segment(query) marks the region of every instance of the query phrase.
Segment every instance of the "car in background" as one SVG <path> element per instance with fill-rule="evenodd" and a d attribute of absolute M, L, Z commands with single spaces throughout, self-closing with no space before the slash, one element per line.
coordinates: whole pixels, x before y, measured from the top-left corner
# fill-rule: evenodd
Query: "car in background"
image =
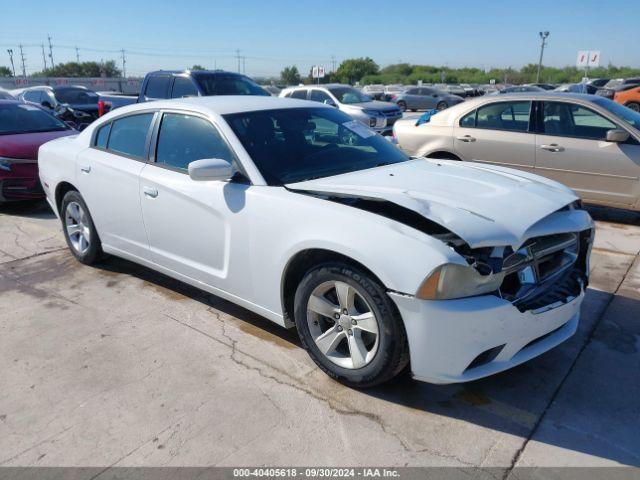
<path fill-rule="evenodd" d="M 391 97 L 398 94 L 403 92 L 407 87 L 403 85 L 399 84 L 396 84 L 392 85 L 388 85 L 384 87 L 384 94 L 382 98 L 382 100 L 386 101 L 390 101 Z"/>
<path fill-rule="evenodd" d="M 262 88 L 268 92 L 271 96 L 278 97 L 282 89 L 276 86 L 272 85 L 263 85 Z"/>
<path fill-rule="evenodd" d="M 432 109 L 443 110 L 453 105 L 463 102 L 464 98 L 456 95 L 452 95 L 430 87 L 411 87 L 403 92 L 391 97 L 390 100 L 399 106 L 401 111 L 411 110 L 411 111 Z"/>
<path fill-rule="evenodd" d="M 9 92 L 5 90 L 1 89 L 0 90 L 0 100 L 15 100 L 15 97 Z"/>
<path fill-rule="evenodd" d="M 531 83 L 523 85 L 526 86 L 534 86 L 540 88 L 544 90 L 552 90 L 556 89 L 557 85 L 546 83 Z"/>
<path fill-rule="evenodd" d="M 240 95 L 270 96 L 271 94 L 247 76 L 236 73 L 219 70 L 186 70 L 166 71 L 162 70 L 146 73 L 137 102 L 141 103 L 155 100 L 201 96 Z"/>
<path fill-rule="evenodd" d="M 564 342 L 576 332 L 589 275 L 588 269 L 594 226 L 589 214 L 580 208 L 575 194 L 558 183 L 532 175 L 515 181 L 513 172 L 489 165 L 458 165 L 412 158 L 344 113 L 321 103 L 280 98 L 239 96 L 182 99 L 134 105 L 107 114 L 75 138 L 49 142 L 40 149 L 40 173 L 49 203 L 60 219 L 70 253 L 84 265 L 99 261 L 102 252 L 128 259 L 244 307 L 286 328 L 296 327 L 302 345 L 319 368 L 335 380 L 354 387 L 370 387 L 392 379 L 408 365 L 415 379 L 437 383 L 456 383 L 478 379 L 521 364 Z"/>
<path fill-rule="evenodd" d="M 578 93 L 591 95 L 596 93 L 599 88 L 588 83 L 569 83 L 567 84 L 563 84 L 555 88 L 554 91 L 559 92 Z"/>
<path fill-rule="evenodd" d="M 100 91 L 95 93 L 97 93 L 99 97 L 99 101 L 104 102 L 105 107 L 103 112 L 100 114 L 103 114 L 111 110 L 135 103 L 136 103 L 139 95 L 133 95 L 125 94 L 120 92 L 112 91 Z"/>
<path fill-rule="evenodd" d="M 44 198 L 44 193 L 38 177 L 38 149 L 45 143 L 51 140 L 65 136 L 73 135 L 78 133 L 65 123 L 39 107 L 21 101 L 11 100 L 0 100 L 0 204 L 6 202 Z"/>
<path fill-rule="evenodd" d="M 433 88 L 452 95 L 456 95 L 462 97 L 466 97 L 467 93 L 465 89 L 460 85 L 456 84 L 434 84 Z"/>
<path fill-rule="evenodd" d="M 514 93 L 531 92 L 542 92 L 546 91 L 543 88 L 531 85 L 521 85 L 517 86 L 509 86 L 495 92 L 491 93 L 491 95 L 497 95 Z"/>
<path fill-rule="evenodd" d="M 615 92 L 614 95 L 613 100 L 618 103 L 627 107 L 632 110 L 636 112 L 640 112 L 640 84 L 635 86 L 630 86 Z"/>
<path fill-rule="evenodd" d="M 99 117 L 99 97 L 97 93 L 83 86 L 35 86 L 22 89 L 16 90 L 16 98 L 23 101 L 31 104 L 40 106 L 48 110 L 63 121 L 73 122 L 80 128 L 84 127 Z"/>
<path fill-rule="evenodd" d="M 613 100 L 617 92 L 621 92 L 634 87 L 640 85 L 640 77 L 631 77 L 633 78 L 621 79 L 613 79 L 608 82 L 601 88 L 597 90 L 596 94 Z"/>
<path fill-rule="evenodd" d="M 372 85 L 367 85 L 362 88 L 362 92 L 370 97 L 375 100 L 380 100 L 384 99 L 385 91 L 384 85 L 378 84 Z"/>
<path fill-rule="evenodd" d="M 488 163 L 535 173 L 562 183 L 576 191 L 585 202 L 640 211 L 640 114 L 601 96 L 549 92 L 532 92 L 512 95 L 482 97 L 468 101 L 432 116 L 429 122 L 416 126 L 414 121 L 402 120 L 394 125 L 394 136 L 399 146 L 411 155 Z"/>
<path fill-rule="evenodd" d="M 360 91 L 348 85 L 338 84 L 326 84 L 322 85 L 311 85 L 286 88 L 280 93 L 280 97 L 314 101 L 326 104 L 337 108 L 378 133 L 385 134 L 390 134 L 394 123 L 402 117 L 402 112 L 396 104 L 387 102 L 375 101 Z"/>

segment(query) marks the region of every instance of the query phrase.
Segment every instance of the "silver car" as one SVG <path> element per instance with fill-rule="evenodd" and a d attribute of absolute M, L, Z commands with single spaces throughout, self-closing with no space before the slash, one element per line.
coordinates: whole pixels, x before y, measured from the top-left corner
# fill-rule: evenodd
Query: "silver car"
<path fill-rule="evenodd" d="M 394 123 L 402 117 L 402 112 L 394 103 L 375 101 L 360 91 L 348 85 L 338 84 L 326 84 L 324 85 L 310 85 L 286 88 L 280 93 L 280 97 L 294 98 L 315 101 L 333 106 L 346 113 L 354 119 L 359 121 L 376 132 L 383 134 L 390 134 Z"/>
<path fill-rule="evenodd" d="M 443 110 L 449 107 L 460 103 L 465 100 L 461 97 L 456 95 L 452 95 L 430 87 L 412 87 L 402 93 L 396 95 L 390 98 L 403 111 L 409 110 L 413 111 L 427 109 L 434 109 Z"/>
<path fill-rule="evenodd" d="M 549 92 L 532 92 L 479 97 L 434 115 L 425 124 L 410 120 L 398 121 L 394 128 L 394 136 L 400 147 L 411 155 L 494 164 L 535 173 L 560 182 L 573 189 L 586 202 L 640 211 L 640 114 L 603 97 L 592 95 Z M 522 188 L 528 188 L 524 182 Z"/>

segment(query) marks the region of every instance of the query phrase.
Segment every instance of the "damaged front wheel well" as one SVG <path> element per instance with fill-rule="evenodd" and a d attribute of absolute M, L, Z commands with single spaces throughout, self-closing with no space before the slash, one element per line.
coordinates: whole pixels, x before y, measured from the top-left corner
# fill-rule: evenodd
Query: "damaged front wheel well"
<path fill-rule="evenodd" d="M 290 259 L 286 267 L 282 278 L 281 287 L 281 299 L 284 319 L 287 325 L 292 325 L 295 323 L 294 318 L 294 300 L 297 288 L 304 277 L 311 269 L 319 265 L 335 262 L 351 265 L 369 274 L 374 279 L 384 286 L 383 282 L 369 269 L 359 262 L 345 255 L 330 250 L 320 249 L 308 249 L 300 252 Z"/>

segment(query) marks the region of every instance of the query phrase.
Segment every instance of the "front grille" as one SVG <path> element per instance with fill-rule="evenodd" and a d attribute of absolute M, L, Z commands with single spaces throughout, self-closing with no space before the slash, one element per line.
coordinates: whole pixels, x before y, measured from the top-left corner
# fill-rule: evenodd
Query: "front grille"
<path fill-rule="evenodd" d="M 504 259 L 502 268 L 505 273 L 505 277 L 499 292 L 501 296 L 511 302 L 521 311 L 537 310 L 551 308 L 572 300 L 586 287 L 587 277 L 587 256 L 592 232 L 588 230 L 580 233 L 567 233 L 538 237 L 529 240 L 521 248 Z"/>

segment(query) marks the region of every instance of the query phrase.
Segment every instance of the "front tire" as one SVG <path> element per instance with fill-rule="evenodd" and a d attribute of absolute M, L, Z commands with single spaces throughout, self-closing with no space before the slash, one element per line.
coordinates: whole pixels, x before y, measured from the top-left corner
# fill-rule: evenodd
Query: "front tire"
<path fill-rule="evenodd" d="M 636 112 L 640 112 L 640 103 L 634 102 L 630 102 L 625 105 L 628 107 L 628 108 Z"/>
<path fill-rule="evenodd" d="M 407 107 L 406 102 L 402 101 L 398 101 L 400 102 L 397 102 L 397 106 L 400 108 L 401 112 L 405 112 L 407 109 Z"/>
<path fill-rule="evenodd" d="M 405 367 L 409 360 L 408 345 L 404 326 L 395 306 L 382 285 L 368 274 L 345 263 L 338 262 L 316 266 L 306 274 L 298 286 L 295 297 L 295 321 L 302 344 L 316 364 L 330 377 L 348 386 L 360 388 L 375 386 L 391 379 Z"/>
<path fill-rule="evenodd" d="M 79 192 L 73 190 L 66 193 L 61 201 L 60 214 L 64 235 L 68 246 L 71 252 L 77 260 L 86 265 L 90 265 L 96 262 L 103 254 L 101 246 L 101 242 L 87 206 Z"/>
<path fill-rule="evenodd" d="M 440 111 L 444 110 L 444 109 L 448 108 L 448 104 L 444 101 L 441 101 L 436 105 L 436 109 Z"/>

